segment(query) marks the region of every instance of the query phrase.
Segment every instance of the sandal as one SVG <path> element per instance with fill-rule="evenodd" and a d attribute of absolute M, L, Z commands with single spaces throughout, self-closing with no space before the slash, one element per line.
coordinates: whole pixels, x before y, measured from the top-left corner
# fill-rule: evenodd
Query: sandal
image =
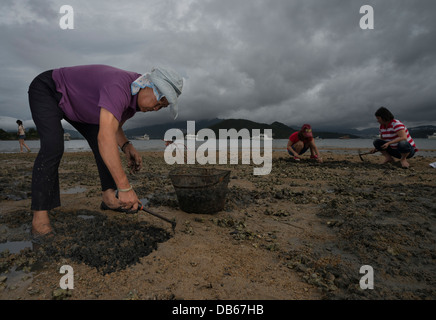
<path fill-rule="evenodd" d="M 125 209 L 121 207 L 115 208 L 111 208 L 108 206 L 102 201 L 100 207 L 101 210 L 110 210 L 123 213 L 130 214 L 134 214 L 138 212 L 138 210 L 135 210 Z"/>

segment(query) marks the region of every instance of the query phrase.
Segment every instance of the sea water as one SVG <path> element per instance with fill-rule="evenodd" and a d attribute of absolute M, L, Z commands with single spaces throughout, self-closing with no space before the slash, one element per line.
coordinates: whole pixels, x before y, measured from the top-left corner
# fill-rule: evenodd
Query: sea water
<path fill-rule="evenodd" d="M 373 148 L 373 139 L 316 139 L 315 142 L 321 153 L 324 151 L 332 151 L 344 154 L 355 154 L 357 149 L 364 151 L 368 151 Z M 132 140 L 133 144 L 138 151 L 165 151 L 166 147 L 165 142 L 159 139 L 153 139 L 149 140 Z M 427 157 L 436 157 L 436 139 L 414 139 L 419 151 L 416 155 Z M 65 152 L 89 152 L 91 150 L 86 140 L 71 140 L 64 142 Z M 20 153 L 19 141 L 0 141 L 0 153 Z M 272 144 L 273 153 L 282 151 L 286 154 L 287 139 L 273 139 Z M 25 140 L 26 143 L 31 149 L 32 154 L 38 152 L 40 147 L 40 140 Z M 202 145 L 204 141 L 196 141 L 196 147 Z M 241 142 L 238 144 L 241 146 Z M 180 147 L 185 147 L 181 145 Z"/>

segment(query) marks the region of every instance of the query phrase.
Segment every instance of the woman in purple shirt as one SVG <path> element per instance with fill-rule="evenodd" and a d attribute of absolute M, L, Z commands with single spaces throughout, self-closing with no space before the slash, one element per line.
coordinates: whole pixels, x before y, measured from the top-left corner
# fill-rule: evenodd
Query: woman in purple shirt
<path fill-rule="evenodd" d="M 126 155 L 129 168 L 134 171 L 142 169 L 142 158 L 123 132 L 122 125 L 138 111 L 144 112 L 157 111 L 169 105 L 175 120 L 177 116 L 177 100 L 182 91 L 183 83 L 182 77 L 172 70 L 164 68 L 154 68 L 151 72 L 143 75 L 103 65 L 89 65 L 62 68 L 46 71 L 35 78 L 29 88 L 29 102 L 33 119 L 40 137 L 40 150 L 34 164 L 32 179 L 32 200 L 31 209 L 33 213 L 32 235 L 36 238 L 50 234 L 52 230 L 47 212 L 60 205 L 60 198 L 58 168 L 64 151 L 63 129 L 60 120 L 65 119 L 83 135 L 88 142 L 94 155 L 98 169 L 102 190 L 102 199 L 101 208 L 126 212 L 138 210 L 139 199 L 129 182 L 122 165 L 118 146 Z"/>

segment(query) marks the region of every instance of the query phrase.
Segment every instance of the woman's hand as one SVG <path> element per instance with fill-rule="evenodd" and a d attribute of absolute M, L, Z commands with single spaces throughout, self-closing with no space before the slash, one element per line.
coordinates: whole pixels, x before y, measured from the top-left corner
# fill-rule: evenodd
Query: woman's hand
<path fill-rule="evenodd" d="M 390 143 L 388 142 L 384 144 L 380 147 L 383 149 L 387 149 L 389 147 Z"/>
<path fill-rule="evenodd" d="M 139 202 L 140 202 L 134 190 L 132 189 L 128 191 L 122 191 L 118 190 L 118 197 L 120 204 L 123 209 L 129 209 L 127 210 L 137 211 L 138 209 Z"/>
<path fill-rule="evenodd" d="M 142 169 L 142 158 L 138 152 L 134 147 L 132 144 L 128 144 L 124 149 L 125 154 L 127 159 L 129 169 L 131 174 L 134 174 Z"/>

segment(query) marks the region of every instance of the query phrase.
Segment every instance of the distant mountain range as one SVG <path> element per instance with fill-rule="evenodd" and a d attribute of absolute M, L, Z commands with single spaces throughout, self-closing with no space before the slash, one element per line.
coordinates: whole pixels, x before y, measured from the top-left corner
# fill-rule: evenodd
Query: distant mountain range
<path fill-rule="evenodd" d="M 260 123 L 248 120 L 240 119 L 220 119 L 216 118 L 207 120 L 195 121 L 195 128 L 196 132 L 204 128 L 208 128 L 214 131 L 217 137 L 220 129 L 229 129 L 233 128 L 238 131 L 242 129 L 248 129 L 251 133 L 253 129 L 260 129 L 262 134 L 265 129 L 272 129 L 273 139 L 288 139 L 292 133 L 299 130 L 299 128 L 294 128 L 285 124 L 276 121 L 270 124 Z M 173 128 L 179 129 L 186 134 L 187 128 L 187 121 L 178 121 L 169 123 L 142 127 L 131 129 L 126 129 L 125 134 L 130 139 L 148 134 L 151 139 L 163 139 L 166 131 Z M 329 139 L 348 138 L 352 139 L 363 138 L 372 138 L 378 134 L 378 128 L 371 128 L 362 130 L 339 128 L 341 129 L 317 130 L 316 127 L 312 129 L 314 137 L 318 137 L 324 139 Z M 430 125 L 408 128 L 413 138 L 426 138 L 436 132 L 436 126 Z M 65 129 L 65 132 L 70 134 L 72 139 L 83 139 L 82 135 L 76 131 Z"/>
<path fill-rule="evenodd" d="M 436 126 L 430 125 L 425 125 L 423 126 L 412 127 L 408 128 L 408 129 L 410 133 L 413 138 L 426 138 L 430 135 L 432 135 L 435 131 L 436 133 Z M 355 135 L 361 138 L 371 138 L 379 134 L 379 129 L 377 128 L 369 128 L 367 129 L 360 130 L 354 129 L 343 129 L 344 132 Z"/>
<path fill-rule="evenodd" d="M 428 126 L 422 126 L 410 128 L 409 131 L 412 137 L 415 138 L 426 138 L 434 133 L 436 133 L 436 126 L 430 126 L 432 125 Z"/>
<path fill-rule="evenodd" d="M 238 131 L 244 128 L 248 129 L 251 133 L 253 129 L 260 129 L 262 133 L 266 129 L 272 129 L 272 137 L 275 139 L 288 139 L 290 135 L 294 132 L 300 130 L 291 127 L 282 123 L 276 121 L 271 124 L 259 123 L 247 120 L 239 119 L 229 119 L 227 120 L 223 120 L 209 127 L 218 136 L 219 129 L 227 129 L 233 128 Z M 327 139 L 332 138 L 339 138 L 343 137 L 352 138 L 358 138 L 360 137 L 352 134 L 336 132 L 329 132 L 315 131 L 314 129 L 313 133 L 314 137 L 318 137 Z"/>
<path fill-rule="evenodd" d="M 233 128 L 237 131 L 244 129 L 248 129 L 251 134 L 253 129 L 260 129 L 262 134 L 265 129 L 271 129 L 273 138 L 276 139 L 288 139 L 291 134 L 298 130 L 279 122 L 274 122 L 271 124 L 260 123 L 248 120 L 240 119 L 228 119 L 224 120 L 220 119 L 213 119 L 211 120 L 195 121 L 195 129 L 196 133 L 200 130 L 206 128 L 211 129 L 217 137 L 220 129 L 228 130 Z M 179 129 L 186 134 L 187 128 L 187 121 L 169 124 L 151 126 L 125 130 L 125 134 L 129 139 L 134 137 L 143 136 L 145 133 L 149 135 L 151 139 L 162 139 L 165 133 L 168 129 L 175 128 Z M 334 132 L 321 132 L 313 131 L 314 136 L 327 139 L 330 138 L 338 138 L 346 136 L 350 138 L 359 138 L 359 136 L 345 132 L 344 133 Z"/>
<path fill-rule="evenodd" d="M 149 135 L 150 139 L 163 139 L 166 131 L 170 129 L 179 129 L 186 134 L 187 128 L 187 121 L 179 121 L 177 122 L 173 122 L 162 124 L 150 126 L 141 127 L 132 129 L 128 129 L 124 130 L 126 136 L 130 139 L 147 134 Z M 223 121 L 219 119 L 212 119 L 208 120 L 195 121 L 195 128 L 196 132 L 201 129 L 210 127 L 217 123 Z"/>
<path fill-rule="evenodd" d="M 215 119 L 198 121 L 195 122 L 195 128 L 196 132 L 204 128 L 208 128 L 214 131 L 217 137 L 220 129 L 229 129 L 233 128 L 238 131 L 245 128 L 252 132 L 253 129 L 260 129 L 262 134 L 264 129 L 272 129 L 273 139 L 288 139 L 292 133 L 299 130 L 301 128 L 294 128 L 285 124 L 276 121 L 271 124 L 260 123 L 243 119 L 219 119 Z M 318 130 L 313 127 L 313 133 L 314 137 L 318 137 L 324 139 L 329 139 L 348 138 L 352 139 L 363 138 L 372 138 L 380 133 L 378 128 L 371 128 L 362 130 L 341 128 L 337 130 L 333 129 L 328 130 Z M 175 128 L 179 129 L 186 134 L 187 126 L 187 121 L 181 121 L 173 123 L 143 127 L 139 128 L 125 130 L 126 136 L 130 139 L 147 134 L 153 139 L 162 139 L 165 133 L 168 129 Z M 413 138 L 426 138 L 436 132 L 436 126 L 429 125 L 410 128 L 408 128 Z"/>

